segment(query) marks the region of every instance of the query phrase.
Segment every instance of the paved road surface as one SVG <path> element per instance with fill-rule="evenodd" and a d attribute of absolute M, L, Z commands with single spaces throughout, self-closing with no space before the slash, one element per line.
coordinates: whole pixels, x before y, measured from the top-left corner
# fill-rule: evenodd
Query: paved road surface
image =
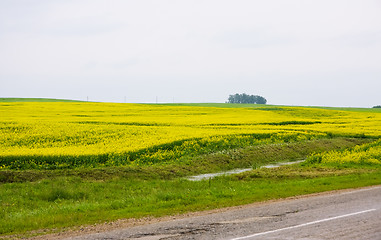
<path fill-rule="evenodd" d="M 242 240 L 275 239 L 287 240 L 292 239 L 302 239 L 306 240 L 329 239 L 341 240 L 354 239 L 364 240 L 368 239 L 375 240 L 381 240 L 381 186 L 320 195 L 254 205 L 228 211 L 183 219 L 163 222 L 120 230 L 77 237 L 68 239 L 107 239 L 111 240 L 128 239 L 149 240 L 166 239 L 170 240 L 179 239 L 217 239 Z"/>

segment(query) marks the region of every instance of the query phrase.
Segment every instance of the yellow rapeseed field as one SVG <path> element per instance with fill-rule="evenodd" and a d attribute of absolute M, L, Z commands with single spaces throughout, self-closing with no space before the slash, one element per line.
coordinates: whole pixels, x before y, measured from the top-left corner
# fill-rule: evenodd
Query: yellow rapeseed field
<path fill-rule="evenodd" d="M 287 141 L 295 141 L 314 138 L 340 136 L 371 136 L 377 138 L 381 136 L 381 113 L 369 111 L 343 111 L 312 108 L 294 107 L 264 106 L 241 108 L 233 108 L 134 104 L 98 103 L 21 102 L 0 103 L 0 168 L 21 168 L 37 167 L 46 168 L 58 161 L 54 168 L 62 168 L 89 164 L 118 165 L 137 163 L 151 164 L 162 161 L 172 160 L 193 152 L 204 153 L 228 147 L 241 147 L 262 142 Z"/>
<path fill-rule="evenodd" d="M 353 148 L 342 151 L 331 151 L 323 153 L 314 154 L 307 159 L 308 162 L 317 163 L 336 163 L 342 164 L 346 163 L 365 164 L 381 164 L 381 139 L 371 143 L 353 147 Z"/>

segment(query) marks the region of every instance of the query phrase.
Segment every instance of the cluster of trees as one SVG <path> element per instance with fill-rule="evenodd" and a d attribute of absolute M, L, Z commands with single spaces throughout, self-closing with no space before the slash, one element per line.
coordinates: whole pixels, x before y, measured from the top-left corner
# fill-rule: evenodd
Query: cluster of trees
<path fill-rule="evenodd" d="M 243 93 L 244 94 L 240 94 L 236 93 L 238 94 L 230 95 L 229 94 L 228 103 L 238 103 L 257 104 L 266 104 L 267 102 L 267 101 L 264 97 L 256 95 L 250 95 Z"/>
<path fill-rule="evenodd" d="M 373 106 L 373 108 L 381 108 L 381 105 L 376 105 L 378 106 Z"/>

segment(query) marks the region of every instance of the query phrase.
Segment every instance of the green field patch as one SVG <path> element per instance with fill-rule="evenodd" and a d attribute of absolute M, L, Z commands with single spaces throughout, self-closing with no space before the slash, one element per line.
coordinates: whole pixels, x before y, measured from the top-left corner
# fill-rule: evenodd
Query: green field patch
<path fill-rule="evenodd" d="M 306 125 L 319 124 L 323 123 L 320 121 L 285 121 L 281 122 L 265 123 L 263 124 L 270 125 L 278 126 L 287 125 Z"/>
<path fill-rule="evenodd" d="M 171 126 L 168 124 L 152 123 L 134 122 L 110 122 L 92 121 L 81 121 L 77 122 L 73 122 L 71 123 L 78 124 L 86 124 L 103 125 L 113 125 L 138 126 Z"/>
<path fill-rule="evenodd" d="M 60 99 L 42 98 L 0 98 L 0 102 L 84 102 L 82 101 L 76 100 Z"/>
<path fill-rule="evenodd" d="M 269 111 L 286 111 L 289 109 L 277 107 L 259 107 L 261 108 L 256 108 L 256 110 Z"/>

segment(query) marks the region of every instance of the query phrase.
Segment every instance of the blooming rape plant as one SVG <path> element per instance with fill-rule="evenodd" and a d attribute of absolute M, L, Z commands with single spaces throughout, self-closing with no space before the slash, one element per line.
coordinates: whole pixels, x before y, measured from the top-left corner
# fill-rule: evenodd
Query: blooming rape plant
<path fill-rule="evenodd" d="M 381 114 L 377 112 L 357 112 L 295 107 L 260 107 L 230 108 L 175 106 L 136 104 L 94 103 L 62 103 L 19 102 L 15 103 L 0 103 L 0 166 L 4 169 L 52 169 L 86 167 L 121 166 L 130 164 L 145 165 L 179 161 L 183 158 L 228 149 L 268 143 L 301 141 L 334 136 L 368 136 L 377 137 L 381 136 Z"/>
<path fill-rule="evenodd" d="M 307 160 L 307 162 L 312 163 L 336 163 L 343 164 L 347 163 L 362 164 L 381 164 L 381 139 L 371 143 L 365 144 L 341 151 L 331 151 L 324 153 L 320 153 L 311 155 Z"/>

